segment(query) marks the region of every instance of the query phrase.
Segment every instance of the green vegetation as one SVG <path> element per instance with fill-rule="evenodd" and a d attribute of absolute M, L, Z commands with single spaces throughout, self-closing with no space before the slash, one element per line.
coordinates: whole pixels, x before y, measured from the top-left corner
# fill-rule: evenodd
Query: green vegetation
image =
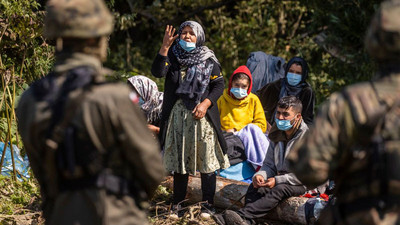
<path fill-rule="evenodd" d="M 311 0 L 289 1 L 259 0 L 240 1 L 226 0 L 213 1 L 209 0 L 187 1 L 178 0 L 132 1 L 113 0 L 109 2 L 109 6 L 117 12 L 118 18 L 116 29 L 110 40 L 111 53 L 107 65 L 112 68 L 119 71 L 130 71 L 134 74 L 144 74 L 149 76 L 152 61 L 160 48 L 166 24 L 170 24 L 177 28 L 184 20 L 195 20 L 201 23 L 205 29 L 206 35 L 206 45 L 212 49 L 222 64 L 224 77 L 228 78 L 235 68 L 246 63 L 249 53 L 253 51 L 263 51 L 269 54 L 280 56 L 287 60 L 294 56 L 302 56 L 309 62 L 311 72 L 309 81 L 316 92 L 318 105 L 333 92 L 346 85 L 371 78 L 374 70 L 374 66 L 365 52 L 363 46 L 364 35 L 373 13 L 381 1 L 377 0 L 370 1 L 366 0 L 324 1 Z M 157 80 L 159 84 L 163 82 Z"/>
<path fill-rule="evenodd" d="M 36 211 L 40 210 L 40 195 L 39 191 L 38 186 L 34 179 L 30 180 L 25 180 L 22 182 L 10 182 L 12 181 L 9 177 L 0 176 L 0 214 L 12 215 L 19 214 L 24 214 L 25 212 Z"/>

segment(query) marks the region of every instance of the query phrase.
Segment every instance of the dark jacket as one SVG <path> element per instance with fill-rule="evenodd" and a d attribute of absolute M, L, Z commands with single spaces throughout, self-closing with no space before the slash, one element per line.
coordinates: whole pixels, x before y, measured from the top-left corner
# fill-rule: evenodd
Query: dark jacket
<path fill-rule="evenodd" d="M 265 85 L 262 89 L 258 90 L 256 94 L 259 98 L 261 102 L 264 109 L 265 114 L 267 121 L 272 125 L 274 122 L 274 118 L 273 118 L 276 107 L 279 100 L 279 95 L 281 90 L 283 78 L 276 81 Z M 301 101 L 303 106 L 302 115 L 304 122 L 308 125 L 312 125 L 314 116 L 315 94 L 310 86 L 306 86 L 300 93 L 298 97 Z"/>
<path fill-rule="evenodd" d="M 137 101 L 131 90 L 126 84 L 114 83 L 104 83 L 104 77 L 100 60 L 93 56 L 80 53 L 57 54 L 53 73 L 36 82 L 21 96 L 17 111 L 18 126 L 32 170 L 40 185 L 43 204 L 43 214 L 46 220 L 46 224 L 57 225 L 70 224 L 148 224 L 145 212 L 138 208 L 141 204 L 135 196 L 142 189 L 151 197 L 159 184 L 163 179 L 164 170 L 159 152 L 159 147 L 147 127 L 146 120 L 141 110 L 133 101 Z M 52 114 L 56 117 L 62 116 L 51 134 L 56 133 L 52 138 L 62 137 L 56 150 L 50 151 L 46 142 L 51 123 L 54 122 Z M 113 191 L 110 187 L 115 188 L 117 181 L 123 181 L 127 185 L 134 181 L 137 185 L 129 194 L 121 190 Z M 112 174 L 114 183 L 99 179 L 103 173 Z M 60 123 L 67 123 L 67 128 L 63 127 Z M 57 100 L 53 105 L 53 97 Z M 110 211 L 105 212 L 105 208 Z"/>
<path fill-rule="evenodd" d="M 179 79 L 181 66 L 170 49 L 167 56 L 163 56 L 158 53 L 153 62 L 151 71 L 154 76 L 160 78 L 165 76 L 164 95 L 164 99 L 162 109 L 162 114 L 160 128 L 159 138 L 161 146 L 163 146 L 165 142 L 166 132 L 168 125 L 168 120 L 173 107 L 179 98 L 175 93 L 179 86 L 180 78 Z M 215 131 L 217 134 L 220 145 L 224 153 L 226 153 L 227 145 L 221 130 L 221 126 L 217 104 L 218 98 L 222 95 L 224 88 L 224 79 L 218 78 L 220 79 L 211 79 L 209 84 L 202 97 L 201 101 L 207 98 L 213 103 L 208 109 L 206 115 L 213 126 Z M 214 64 L 212 75 L 221 75 L 221 68 L 215 61 Z"/>

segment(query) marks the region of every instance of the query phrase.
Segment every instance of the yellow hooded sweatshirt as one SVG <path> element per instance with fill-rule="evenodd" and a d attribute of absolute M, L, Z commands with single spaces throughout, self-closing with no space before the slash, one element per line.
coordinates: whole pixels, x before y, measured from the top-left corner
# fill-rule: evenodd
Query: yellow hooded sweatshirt
<path fill-rule="evenodd" d="M 263 132 L 265 133 L 267 129 L 267 124 L 263 108 L 259 99 L 257 96 L 251 93 L 245 98 L 243 100 L 239 100 L 235 99 L 228 94 L 228 89 L 225 89 L 223 95 L 217 100 L 218 107 L 220 114 L 221 126 L 222 130 L 235 129 L 238 131 L 245 127 L 248 124 L 252 123 L 260 127 Z"/>

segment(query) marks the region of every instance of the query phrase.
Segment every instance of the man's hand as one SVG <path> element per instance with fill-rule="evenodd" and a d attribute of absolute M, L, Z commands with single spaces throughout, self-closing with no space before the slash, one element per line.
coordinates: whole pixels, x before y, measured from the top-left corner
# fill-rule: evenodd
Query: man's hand
<path fill-rule="evenodd" d="M 210 100 L 206 98 L 205 100 L 196 106 L 192 112 L 194 118 L 196 119 L 200 119 L 204 117 L 208 109 L 211 105 L 211 101 Z"/>
<path fill-rule="evenodd" d="M 270 178 L 268 178 L 265 184 L 265 186 L 271 189 L 271 188 L 275 187 L 276 181 L 274 177 Z"/>
<path fill-rule="evenodd" d="M 264 177 L 260 175 L 256 175 L 253 179 L 253 184 L 254 188 L 259 188 L 265 186 L 265 181 Z"/>

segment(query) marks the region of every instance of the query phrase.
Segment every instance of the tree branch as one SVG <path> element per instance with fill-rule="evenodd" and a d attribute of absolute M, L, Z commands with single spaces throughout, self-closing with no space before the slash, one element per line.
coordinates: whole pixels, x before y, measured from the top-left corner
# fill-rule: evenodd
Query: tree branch
<path fill-rule="evenodd" d="M 292 31 L 289 37 L 289 39 L 292 39 L 295 35 L 299 27 L 303 16 L 303 11 L 298 17 L 296 21 L 292 26 Z"/>
<path fill-rule="evenodd" d="M 150 13 L 146 11 L 142 10 L 133 10 L 134 12 L 135 13 L 153 21 L 158 27 L 163 26 L 167 24 L 174 24 L 178 22 L 181 22 L 183 18 L 184 19 L 192 17 L 206 10 L 216 9 L 224 6 L 236 1 L 237 0 L 227 0 L 218 2 L 215 3 L 210 5 L 199 7 L 189 12 L 183 13 L 183 16 L 177 16 L 174 18 L 170 20 L 161 22 L 154 16 Z"/>

